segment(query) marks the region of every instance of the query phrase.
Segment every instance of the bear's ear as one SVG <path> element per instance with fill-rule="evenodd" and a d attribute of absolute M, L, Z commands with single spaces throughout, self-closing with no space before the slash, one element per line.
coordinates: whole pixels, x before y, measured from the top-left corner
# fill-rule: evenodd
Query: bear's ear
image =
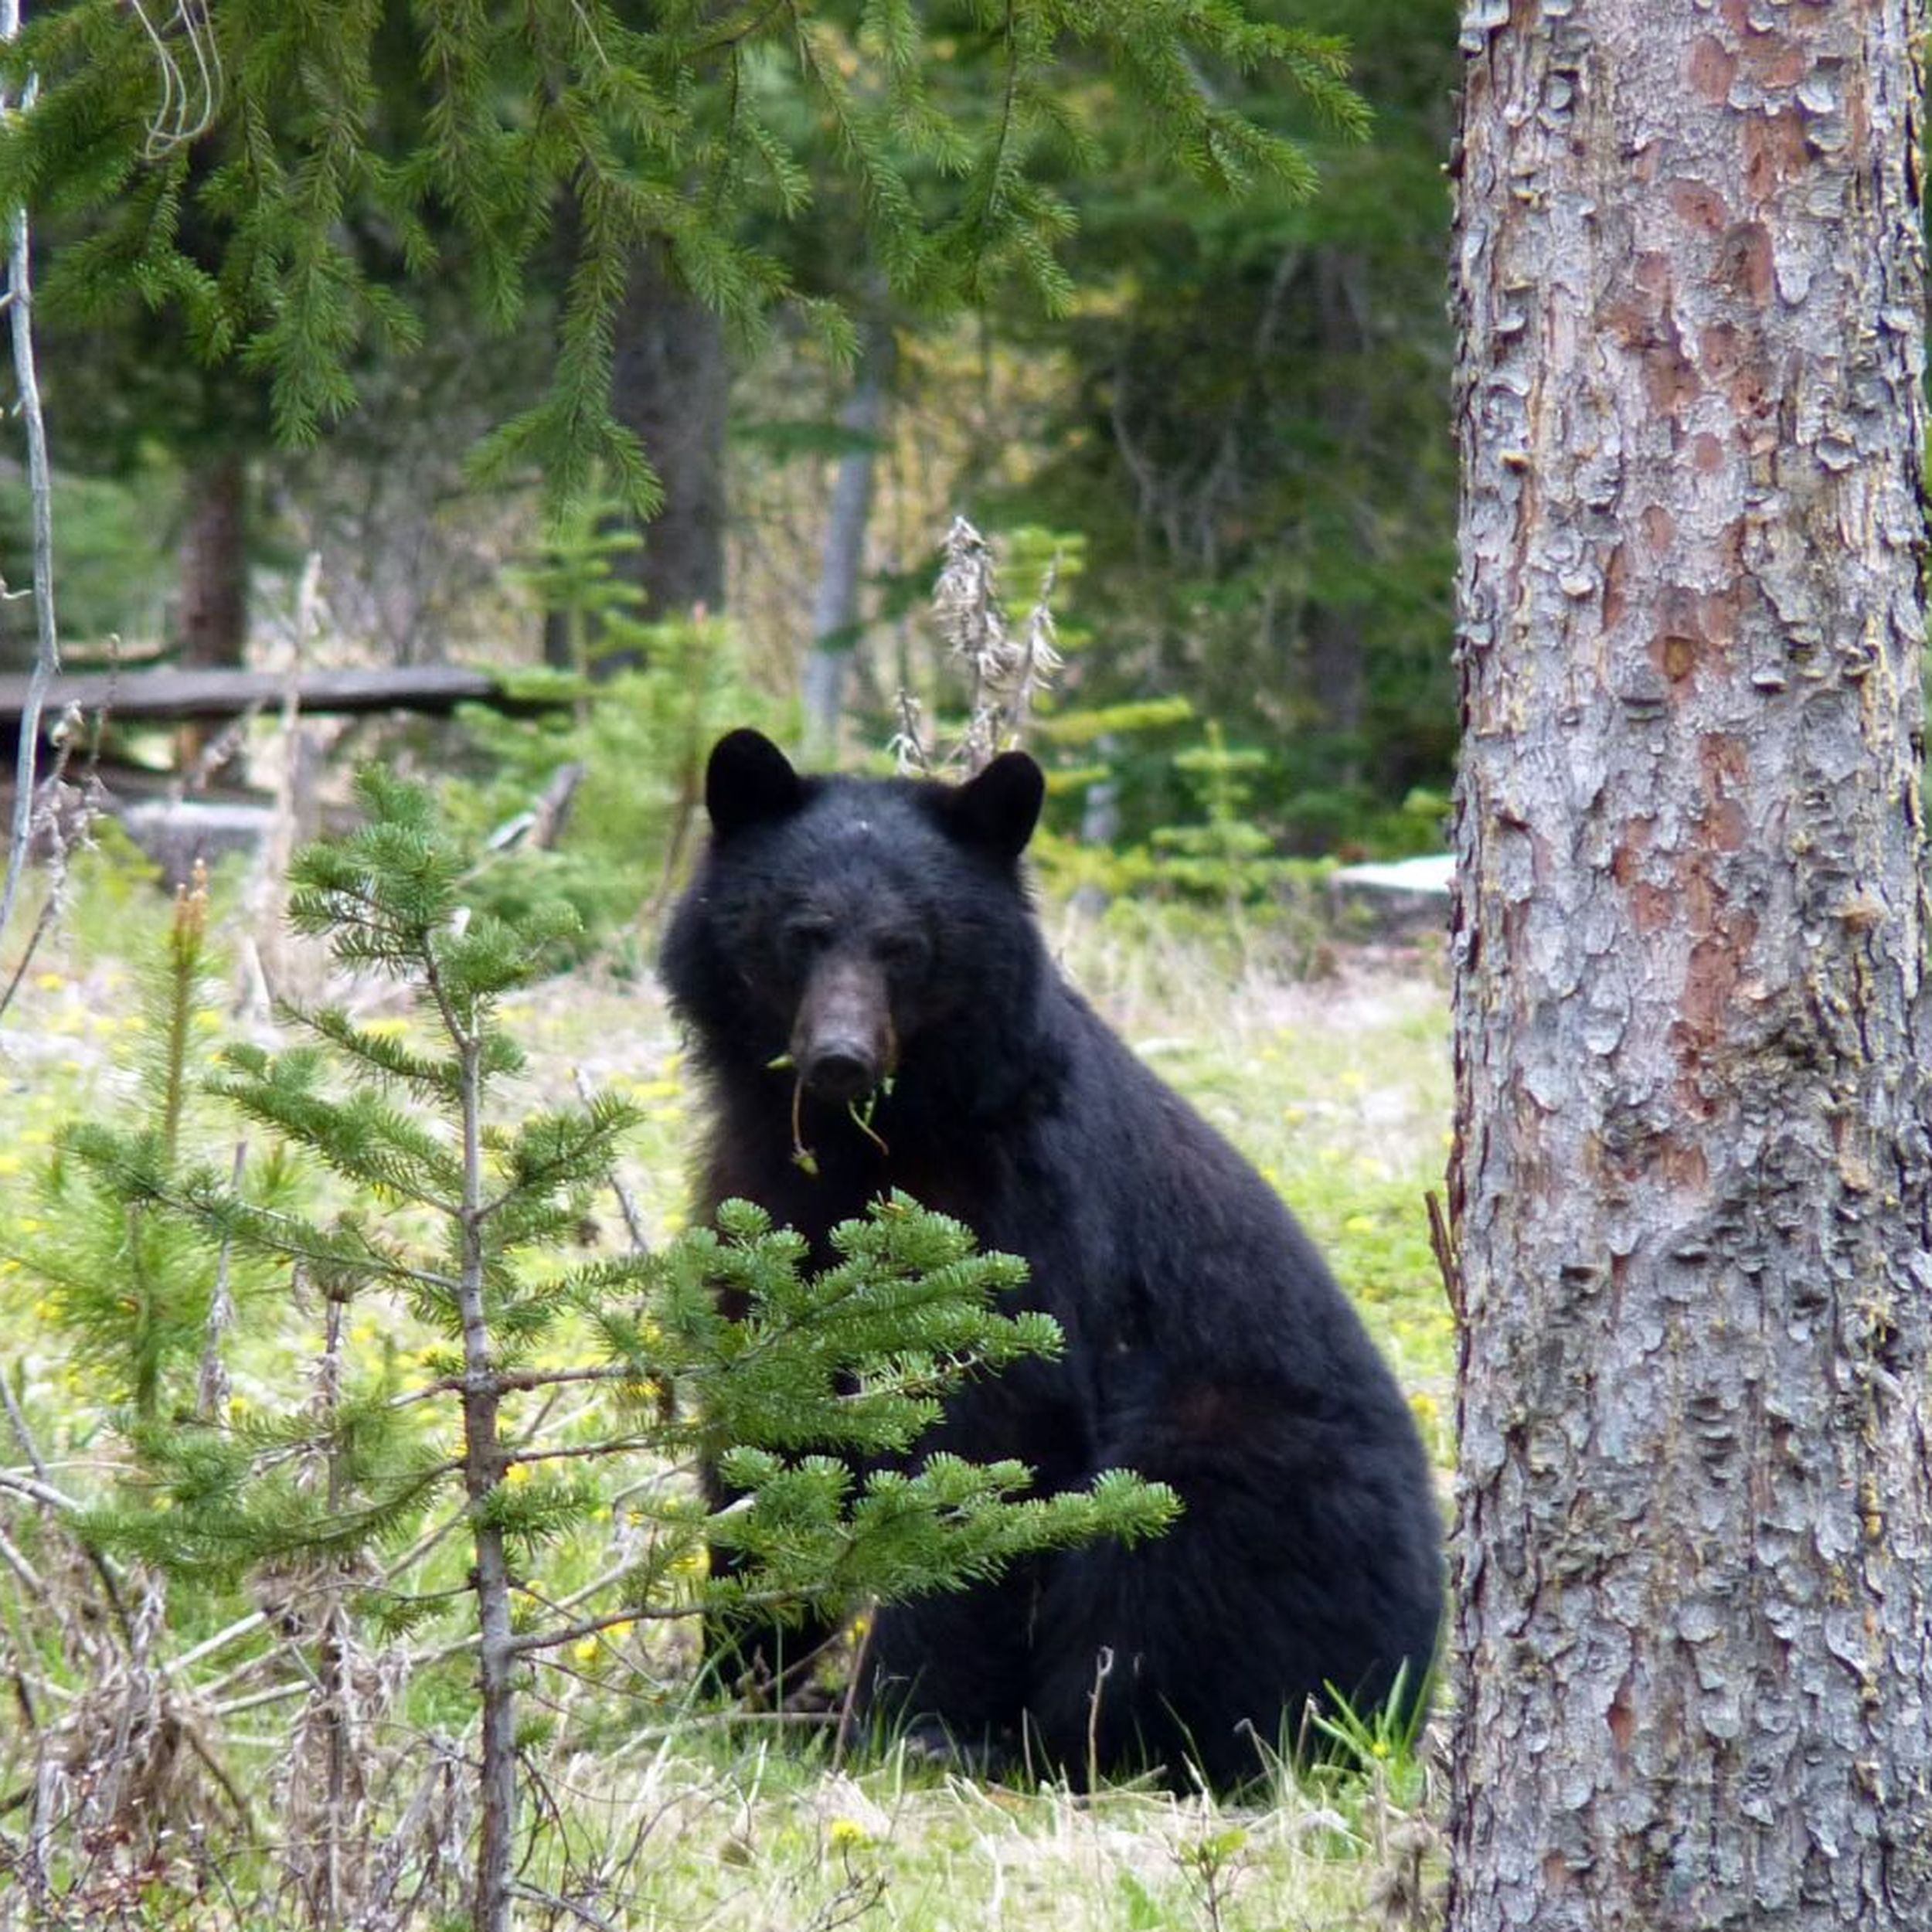
<path fill-rule="evenodd" d="M 706 775 L 706 803 L 715 834 L 723 838 L 755 824 L 781 818 L 797 810 L 803 798 L 803 783 L 781 750 L 768 739 L 753 729 L 739 729 L 722 738 L 711 753 Z"/>
<path fill-rule="evenodd" d="M 1037 822 L 1044 794 L 1044 777 L 1039 765 L 1027 753 L 1013 750 L 998 755 L 971 779 L 946 796 L 945 812 L 950 830 L 962 842 L 989 849 L 1005 859 L 1016 859 L 1027 845 Z"/>

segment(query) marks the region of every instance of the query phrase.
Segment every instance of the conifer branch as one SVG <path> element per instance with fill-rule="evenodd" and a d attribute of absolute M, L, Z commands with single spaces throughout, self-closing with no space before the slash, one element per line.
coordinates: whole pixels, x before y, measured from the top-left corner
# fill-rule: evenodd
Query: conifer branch
<path fill-rule="evenodd" d="M 441 834 L 426 793 L 366 774 L 362 830 L 296 861 L 291 914 L 330 937 L 338 964 L 372 967 L 434 1015 L 437 1060 L 341 1019 L 283 1053 L 231 1046 L 220 1078 L 197 1083 L 186 1026 L 199 933 L 185 916 L 147 988 L 145 1116 L 131 1131 L 90 1121 L 63 1135 L 71 1198 L 46 1251 L 24 1258 L 56 1291 L 60 1321 L 114 1400 L 138 1389 L 141 1420 L 118 1406 L 122 1486 L 75 1525 L 84 1549 L 124 1552 L 161 1573 L 250 1583 L 273 1604 L 168 1661 L 124 1614 L 129 1672 L 216 1719 L 291 1704 L 308 1791 L 294 1881 L 340 1923 L 350 1916 L 369 1805 L 358 1753 L 369 1733 L 360 1663 L 376 1630 L 391 1665 L 414 1670 L 472 1655 L 481 1751 L 471 1923 L 508 1932 L 518 1838 L 541 1828 L 536 1806 L 520 1828 L 516 1702 L 532 1660 L 619 1628 L 716 1614 L 777 1618 L 946 1587 L 1096 1534 L 1148 1534 L 1172 1514 L 1172 1498 L 1145 1486 L 1036 1497 L 1018 1464 L 978 1468 L 944 1455 L 889 1469 L 964 1379 L 1060 1345 L 1046 1317 L 998 1308 L 1024 1265 L 976 1252 L 968 1231 L 898 1196 L 835 1233 L 835 1264 L 815 1272 L 803 1240 L 743 1202 L 656 1252 L 529 1266 L 529 1250 L 564 1246 L 577 1206 L 610 1180 L 628 1108 L 598 1096 L 501 1126 L 492 1117 L 493 1081 L 522 1060 L 499 1022 L 501 998 L 530 979 L 552 921 L 536 913 L 514 927 L 458 913 L 468 858 Z M 213 1257 L 231 1250 L 238 1269 L 270 1257 L 318 1291 L 323 1339 L 305 1399 L 250 1406 L 189 1400 L 209 1335 Z M 311 1158 L 185 1169 L 197 1095 L 222 1097 Z M 384 1318 L 410 1308 L 443 1335 L 416 1387 L 386 1333 L 379 1362 L 355 1357 L 358 1304 Z M 741 1493 L 715 1512 L 694 1497 L 690 1464 L 701 1451 Z M 387 1214 L 399 1188 L 440 1160 L 441 1185 L 405 1191 L 428 1216 Z M 532 1553 L 542 1545 L 573 1552 L 560 1590 L 543 1581 Z M 0 1470 L 0 1488 L 60 1505 L 51 1481 Z M 597 1653 L 614 1679 L 642 1668 L 607 1643 Z M 403 1646 L 397 1638 L 434 1617 L 439 1642 Z M 730 1555 L 716 1572 L 687 1560 L 706 1542 Z M 573 1340 L 573 1359 L 532 1362 L 529 1350 Z M 239 1325 L 267 1298 L 234 1294 Z M 311 1189 L 294 1212 L 276 1189 Z"/>
<path fill-rule="evenodd" d="M 1063 157 L 1087 170 L 1103 155 L 1102 116 L 1123 111 L 1174 166 L 1231 194 L 1265 183 L 1291 196 L 1309 192 L 1313 168 L 1303 148 L 1213 97 L 1213 73 L 1269 68 L 1339 134 L 1359 134 L 1366 112 L 1346 84 L 1338 43 L 1260 19 L 1248 0 L 1176 6 L 1157 0 L 1008 0 L 977 7 L 964 34 L 901 5 L 830 12 L 789 0 L 719 8 L 624 9 L 614 0 L 533 0 L 508 11 L 434 0 L 408 7 L 213 5 L 181 0 L 94 0 L 36 19 L 15 56 L 55 107 L 7 142 L 8 193 L 94 225 L 51 270 L 48 288 L 96 321 L 134 302 L 178 311 L 196 355 L 238 357 L 265 376 L 278 434 L 301 444 L 352 406 L 370 347 L 411 345 L 423 328 L 411 289 L 468 263 L 488 322 L 506 329 L 532 311 L 539 249 L 566 196 L 580 218 L 547 392 L 486 437 L 473 455 L 480 474 L 536 476 L 552 515 L 604 481 L 643 517 L 662 498 L 650 456 L 611 410 L 613 330 L 638 250 L 662 246 L 691 292 L 746 339 L 784 302 L 849 352 L 852 335 L 754 235 L 763 223 L 794 219 L 824 180 L 855 197 L 864 233 L 857 244 L 899 295 L 944 310 L 1017 281 L 1052 308 L 1071 292 L 1059 254 L 1074 216 L 1053 175 Z M 763 111 L 781 90 L 804 99 L 804 113 Z M 1109 75 L 1104 109 L 1086 73 Z M 190 169 L 188 143 L 219 163 Z"/>

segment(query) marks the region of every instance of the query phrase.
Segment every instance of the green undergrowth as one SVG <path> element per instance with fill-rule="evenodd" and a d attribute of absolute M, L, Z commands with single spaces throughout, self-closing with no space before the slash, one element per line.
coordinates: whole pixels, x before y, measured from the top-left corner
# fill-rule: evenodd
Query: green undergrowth
<path fill-rule="evenodd" d="M 556 1786 L 561 1814 L 586 1844 L 636 1847 L 638 1916 L 617 1922 L 655 1927 L 713 1926 L 742 1932 L 854 1923 L 928 1932 L 1039 1927 L 1056 1932 L 1255 1932 L 1291 1926 L 1308 1932 L 1366 1932 L 1427 1923 L 1437 1858 L 1427 1794 L 1362 1779 L 1327 1791 L 1287 1786 L 1240 1805 L 1128 1787 L 1088 1798 L 940 1774 L 897 1753 L 859 1770 L 825 1766 L 775 1740 L 711 1765 L 689 1753 L 639 1750 L 561 1766 Z"/>
<path fill-rule="evenodd" d="M 1444 1192 L 1451 1108 L 1446 979 L 1440 959 L 1427 947 L 1372 953 L 1328 944 L 1309 959 L 1300 921 L 1203 934 L 1198 922 L 1135 923 L 1124 937 L 1117 923 L 1060 910 L 1049 915 L 1049 930 L 1063 967 L 1148 1064 L 1185 1095 L 1253 1162 L 1307 1228 L 1397 1369 L 1439 1467 L 1450 1463 L 1454 1325 L 1430 1240 L 1427 1196 Z"/>
<path fill-rule="evenodd" d="M 677 1623 L 600 1630 L 546 1660 L 526 1696 L 523 1748 L 542 1828 L 532 1885 L 629 1926 L 985 1927 L 1359 1927 L 1426 1923 L 1440 1863 L 1433 1747 L 1360 1735 L 1352 1776 L 1287 1777 L 1239 1805 L 1129 1787 L 1093 1797 L 962 1778 L 880 1740 L 838 1762 L 819 1723 L 774 1716 L 727 1719 L 691 1701 L 692 1631 Z M 1094 920 L 1055 904 L 1044 915 L 1056 953 L 1132 1046 L 1247 1152 L 1309 1228 L 1399 1371 L 1439 1467 L 1447 1468 L 1454 1336 L 1427 1235 L 1424 1194 L 1440 1185 L 1449 1107 L 1444 990 L 1423 954 L 1311 957 L 1304 932 L 1187 918 Z M 54 1485 L 77 1494 L 107 1478 L 106 1390 L 20 1257 L 46 1249 L 45 1172 L 68 1123 L 114 1117 L 140 1095 L 139 953 L 167 929 L 166 902 L 116 863 L 90 869 L 0 1021 L 0 1366 L 34 1451 L 0 1418 L 0 1471 L 30 1477 L 35 1456 Z M 128 1924 L 291 1925 L 307 1922 L 274 1861 L 237 1827 L 223 1782 L 253 1801 L 252 1831 L 273 1833 L 282 1774 L 315 1740 L 291 1737 L 284 1706 L 256 1703 L 240 1624 L 277 1615 L 258 1583 L 254 1590 L 172 1595 L 168 1609 L 175 1653 L 209 1645 L 196 1716 L 209 1762 L 183 1753 L 166 1798 L 180 1809 L 180 1848 Z M 615 1192 L 597 1199 L 558 1266 L 679 1230 L 701 1101 L 675 1029 L 654 988 L 587 969 L 506 998 L 498 1017 L 527 1053 L 519 1107 L 566 1104 L 584 1087 L 610 1091 L 635 1112 Z M 440 1750 L 456 1767 L 472 1701 L 471 1657 L 397 1633 L 393 1650 L 366 1653 L 369 1816 L 430 1802 Z M 32 1648 L 36 1679 L 63 1684 L 63 1721 L 98 1697 L 86 1630 L 44 1628 L 18 1567 L 0 1577 L 0 1662 Z M 270 1420 L 315 1329 L 315 1309 L 291 1302 L 231 1364 L 236 1413 Z M 623 1498 L 543 1550 L 534 1582 L 555 1603 L 588 1586 L 629 1531 Z M 198 1069 L 238 1036 L 281 1045 L 272 1021 L 237 1016 L 235 973 L 181 1016 Z M 341 1340 L 349 1362 L 375 1372 L 434 1347 L 406 1324 L 355 1317 Z M 196 1104 L 189 1122 L 200 1158 L 266 1160 L 260 1140 Z M 0 1495 L 0 1524 L 28 1570 L 56 1590 L 30 1508 Z M 418 1018 L 369 992 L 356 1009 L 362 1026 L 406 1043 Z M 417 1585 L 464 1586 L 454 1541 L 417 1573 Z M 218 891 L 209 917 L 217 961 L 241 926 Z M 102 1909 L 77 1853 L 74 1923 Z M 586 1922 L 532 1904 L 526 1924 Z M 0 1783 L 18 1773 L 0 1741 Z"/>

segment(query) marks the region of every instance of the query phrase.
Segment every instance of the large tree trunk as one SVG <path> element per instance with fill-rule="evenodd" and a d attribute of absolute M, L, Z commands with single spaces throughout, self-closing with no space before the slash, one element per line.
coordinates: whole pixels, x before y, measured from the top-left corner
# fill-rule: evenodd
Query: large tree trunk
<path fill-rule="evenodd" d="M 1921 254 L 1914 172 L 1916 8 L 1907 2 L 1577 0 L 1561 9 L 1472 0 L 1459 216 L 1464 764 L 1456 813 L 1462 879 L 1455 938 L 1459 1128 L 1452 1183 L 1464 1314 L 1451 1932 L 1698 1928 L 1920 1932 L 1932 1923 L 1932 1489 L 1927 1480 L 1929 1245 L 1920 791 Z"/>

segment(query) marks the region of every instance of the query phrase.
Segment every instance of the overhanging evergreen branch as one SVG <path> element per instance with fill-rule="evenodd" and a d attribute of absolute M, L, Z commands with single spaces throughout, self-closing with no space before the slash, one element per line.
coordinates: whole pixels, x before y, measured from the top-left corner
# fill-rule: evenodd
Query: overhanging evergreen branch
<path fill-rule="evenodd" d="M 796 218 L 821 176 L 842 177 L 860 205 L 867 252 L 901 297 L 944 307 L 1018 278 L 1051 306 L 1069 293 L 1059 251 L 1071 213 L 1041 162 L 1050 150 L 1087 168 L 1102 149 L 1076 83 L 1101 69 L 1146 149 L 1230 192 L 1263 184 L 1300 195 L 1313 180 L 1301 151 L 1215 100 L 1214 73 L 1277 74 L 1338 134 L 1359 135 L 1367 119 L 1334 40 L 1257 18 L 1232 0 L 1009 0 L 943 35 L 905 0 L 870 0 L 844 19 L 782 0 L 712 14 L 695 6 L 637 13 L 607 0 L 536 0 L 507 12 L 461 0 L 425 0 L 401 11 L 362 0 L 332 7 L 239 0 L 199 12 L 188 54 L 155 46 L 134 10 L 109 0 L 77 0 L 28 26 L 6 68 L 42 76 L 42 103 L 29 123 L 0 129 L 0 200 L 81 216 L 97 233 L 66 256 L 76 304 L 179 305 L 199 351 L 242 355 L 267 376 L 279 433 L 299 442 L 352 406 L 365 345 L 413 342 L 420 323 L 386 276 L 391 250 L 410 280 L 438 272 L 440 233 L 459 234 L 485 317 L 505 328 L 527 310 L 529 261 L 565 197 L 576 200 L 579 231 L 549 393 L 495 430 L 475 453 L 480 474 L 538 474 L 550 510 L 600 482 L 648 516 L 662 495 L 647 451 L 612 416 L 611 334 L 637 249 L 662 245 L 692 291 L 749 338 L 773 304 L 801 300 L 793 279 L 753 239 L 757 217 Z M 180 139 L 153 136 L 181 121 L 178 71 L 210 74 L 194 175 Z M 760 109 L 769 87 L 792 87 L 816 105 L 819 128 L 789 141 Z M 991 49 L 1004 63 L 994 107 L 954 70 Z M 406 77 L 413 94 L 398 116 L 378 111 L 378 86 Z M 376 257 L 357 240 L 384 236 Z"/>

